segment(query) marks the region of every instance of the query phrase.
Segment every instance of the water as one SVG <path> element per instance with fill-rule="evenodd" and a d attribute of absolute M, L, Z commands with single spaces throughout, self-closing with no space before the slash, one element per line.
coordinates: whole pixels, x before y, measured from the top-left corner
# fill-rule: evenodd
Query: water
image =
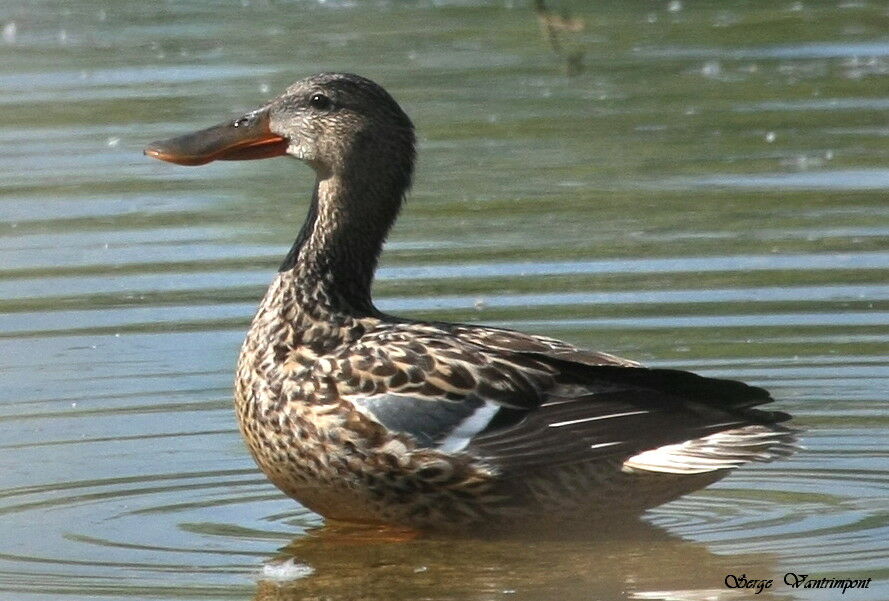
<path fill-rule="evenodd" d="M 735 599 L 723 583 L 727 574 L 777 579 L 759 598 L 836 599 L 836 591 L 793 590 L 780 581 L 786 572 L 875 580 L 870 589 L 846 592 L 849 599 L 889 599 L 889 497 L 887 392 L 889 183 L 889 41 L 884 3 L 626 3 L 564 5 L 588 25 L 562 42 L 585 50 L 583 72 L 569 79 L 525 3 L 487 2 L 117 2 L 11 2 L 0 7 L 0 142 L 0 599 Z M 416 120 L 421 142 L 418 181 L 384 256 L 375 291 L 383 308 L 409 316 L 482 322 L 553 335 L 657 365 L 679 367 L 767 386 L 803 428 L 805 450 L 789 461 L 743 469 L 717 485 L 651 512 L 643 524 L 607 532 L 494 541 L 436 538 L 404 540 L 322 525 L 320 518 L 280 495 L 255 469 L 236 433 L 230 399 L 234 360 L 253 309 L 302 220 L 311 183 L 310 170 L 286 159 L 181 169 L 141 157 L 145 143 L 217 122 L 278 93 L 291 81 L 320 70 L 355 70 L 384 84 Z"/>

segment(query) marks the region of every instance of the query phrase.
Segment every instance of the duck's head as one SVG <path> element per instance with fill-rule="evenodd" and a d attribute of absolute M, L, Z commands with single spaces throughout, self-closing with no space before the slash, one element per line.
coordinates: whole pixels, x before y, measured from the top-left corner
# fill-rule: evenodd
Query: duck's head
<path fill-rule="evenodd" d="M 145 155 L 181 165 L 201 165 L 216 160 L 247 160 L 290 155 L 311 165 L 322 180 L 334 175 L 362 180 L 399 179 L 405 188 L 409 184 L 414 162 L 414 135 L 411 121 L 391 96 L 382 87 L 367 79 L 353 74 L 321 73 L 294 83 L 282 95 L 260 108 L 211 128 L 150 144 L 145 150 Z"/>

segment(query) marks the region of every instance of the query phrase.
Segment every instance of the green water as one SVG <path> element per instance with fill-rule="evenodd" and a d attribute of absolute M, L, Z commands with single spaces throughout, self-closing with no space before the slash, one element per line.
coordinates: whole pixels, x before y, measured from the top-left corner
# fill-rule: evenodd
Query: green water
<path fill-rule="evenodd" d="M 530 3 L 466 1 L 29 2 L 8 0 L 0 9 L 0 389 L 0 599 L 13 599 L 664 599 L 732 598 L 723 581 L 728 573 L 778 580 L 758 598 L 836 599 L 836 591 L 794 590 L 780 582 L 785 571 L 875 580 L 870 589 L 846 592 L 854 600 L 889 598 L 889 484 L 886 399 L 889 379 L 889 10 L 880 2 L 677 2 L 549 3 L 585 20 L 585 31 L 562 36 L 564 47 L 583 49 L 583 70 L 572 78 L 542 35 Z M 391 540 L 330 526 L 277 491 L 257 471 L 237 435 L 230 401 L 234 361 L 253 309 L 301 223 L 312 182 L 310 169 L 286 159 L 185 169 L 145 159 L 140 150 L 147 142 L 209 125 L 270 99 L 295 79 L 322 70 L 354 71 L 380 82 L 401 102 L 419 129 L 420 161 L 416 184 L 384 255 L 375 289 L 381 308 L 408 316 L 508 325 L 645 361 L 765 385 L 806 430 L 802 450 L 793 460 L 743 469 L 717 485 L 650 512 L 645 524 L 615 530 L 498 541 L 431 538 Z"/>

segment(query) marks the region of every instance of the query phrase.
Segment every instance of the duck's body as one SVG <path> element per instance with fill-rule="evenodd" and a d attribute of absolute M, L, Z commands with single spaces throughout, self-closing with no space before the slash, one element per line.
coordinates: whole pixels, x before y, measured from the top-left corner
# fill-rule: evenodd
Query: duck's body
<path fill-rule="evenodd" d="M 318 177 L 308 219 L 259 308 L 241 352 L 236 383 L 236 406 L 241 430 L 258 465 L 281 490 L 327 518 L 437 528 L 496 526 L 531 517 L 633 514 L 714 482 L 742 463 L 775 459 L 791 452 L 793 434 L 777 424 L 788 416 L 752 408 L 771 400 L 766 391 L 737 382 L 704 378 L 687 372 L 647 369 L 632 361 L 580 349 L 557 340 L 482 326 L 410 321 L 382 314 L 371 303 L 370 289 L 378 255 L 410 183 L 414 157 L 413 126 L 393 99 L 376 84 L 354 75 L 322 74 L 294 84 L 283 97 L 235 122 L 148 147 L 148 155 L 184 164 L 291 154 L 315 167 Z"/>

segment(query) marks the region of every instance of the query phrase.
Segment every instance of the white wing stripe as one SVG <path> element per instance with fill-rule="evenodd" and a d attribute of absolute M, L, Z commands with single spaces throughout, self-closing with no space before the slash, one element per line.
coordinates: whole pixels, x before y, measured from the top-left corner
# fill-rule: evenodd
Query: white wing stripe
<path fill-rule="evenodd" d="M 548 424 L 549 427 L 559 427 L 599 420 L 608 419 L 626 416 L 648 413 L 647 409 L 646 410 L 635 411 L 613 414 L 602 416 L 597 416 L 565 421 Z"/>
<path fill-rule="evenodd" d="M 607 447 L 621 444 L 622 441 L 616 441 L 612 442 L 609 442 L 590 445 L 589 449 L 594 449 Z"/>
<path fill-rule="evenodd" d="M 452 453 L 462 451 L 469 443 L 472 438 L 487 427 L 490 422 L 501 406 L 493 402 L 487 401 L 453 430 L 448 435 L 439 445 L 439 450 Z"/>

